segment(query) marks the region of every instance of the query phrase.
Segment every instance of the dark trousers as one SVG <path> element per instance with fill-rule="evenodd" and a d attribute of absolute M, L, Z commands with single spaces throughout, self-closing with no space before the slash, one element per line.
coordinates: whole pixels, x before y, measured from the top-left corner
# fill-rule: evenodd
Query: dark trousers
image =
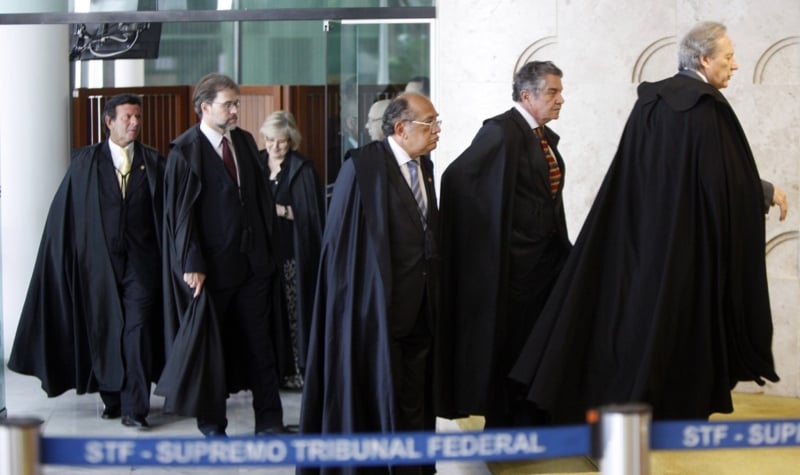
<path fill-rule="evenodd" d="M 270 322 L 272 318 L 272 277 L 258 277 L 251 275 L 242 285 L 219 289 L 210 289 L 225 344 L 226 368 L 229 361 L 240 361 L 244 367 L 235 369 L 244 374 L 246 384 L 252 392 L 256 432 L 283 425 L 283 414 L 279 391 L 279 382 L 274 350 L 270 334 Z M 211 430 L 223 431 L 227 425 L 225 402 L 197 417 L 197 425 L 201 432 L 206 433 Z"/>
<path fill-rule="evenodd" d="M 101 392 L 101 397 L 106 407 L 120 407 L 122 415 L 145 416 L 149 413 L 150 402 L 151 360 L 149 316 L 156 311 L 157 300 L 156 292 L 149 283 L 143 283 L 141 278 L 135 277 L 129 266 L 119 286 L 120 299 L 122 304 L 124 321 L 122 338 L 120 342 L 124 372 L 123 386 L 119 392 Z"/>
<path fill-rule="evenodd" d="M 390 353 L 396 413 L 395 422 L 398 431 L 435 431 L 435 417 L 431 406 L 432 400 L 430 389 L 432 381 L 431 373 L 432 369 L 431 354 L 433 341 L 426 311 L 421 310 L 412 331 L 407 335 L 390 337 Z M 435 465 L 398 465 L 390 467 L 393 475 L 416 475 L 435 473 Z M 423 308 L 427 308 L 427 299 L 424 299 Z"/>
<path fill-rule="evenodd" d="M 400 430 L 411 430 L 420 431 L 428 429 L 430 424 L 426 423 L 426 414 L 430 413 L 426 396 L 426 385 L 428 373 L 431 369 L 429 361 L 432 343 L 432 337 L 428 328 L 426 319 L 421 317 L 410 334 L 400 337 L 392 337 L 390 341 L 392 376 L 397 415 L 396 420 L 396 427 Z"/>
<path fill-rule="evenodd" d="M 494 372 L 494 394 L 485 415 L 486 428 L 536 426 L 547 422 L 547 415 L 528 401 L 523 387 L 509 380 L 507 376 L 520 353 L 532 329 L 548 298 L 567 256 L 567 252 L 560 240 L 554 234 L 535 261 L 523 267 L 519 264 L 525 260 L 520 260 L 514 265 L 509 280 L 507 319 L 502 346 L 495 351 L 498 356 L 497 365 Z"/>

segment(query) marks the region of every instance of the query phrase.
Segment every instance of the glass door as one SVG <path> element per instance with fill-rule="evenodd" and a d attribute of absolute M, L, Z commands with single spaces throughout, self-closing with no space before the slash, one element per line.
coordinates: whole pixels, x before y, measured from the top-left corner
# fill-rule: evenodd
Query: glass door
<path fill-rule="evenodd" d="M 343 147 L 341 143 L 341 94 L 342 60 L 341 56 L 342 44 L 341 36 L 342 28 L 341 21 L 324 20 L 323 24 L 326 66 L 325 71 L 325 148 L 325 172 L 324 181 L 326 189 L 326 200 L 330 200 L 333 184 L 340 168 L 343 157 L 342 153 Z"/>
<path fill-rule="evenodd" d="M 326 182 L 329 195 L 339 169 L 349 150 L 364 145 L 373 139 L 367 129 L 369 110 L 376 101 L 393 98 L 409 87 L 430 96 L 430 82 L 433 77 L 432 55 L 433 47 L 432 20 L 359 20 L 354 21 L 326 21 L 324 28 L 326 32 L 326 136 L 328 140 L 326 159 Z"/>

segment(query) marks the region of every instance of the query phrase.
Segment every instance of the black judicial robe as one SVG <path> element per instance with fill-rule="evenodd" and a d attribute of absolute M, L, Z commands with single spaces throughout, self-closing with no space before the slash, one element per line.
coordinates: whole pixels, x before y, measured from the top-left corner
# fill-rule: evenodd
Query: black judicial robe
<path fill-rule="evenodd" d="M 707 418 L 713 412 L 732 412 L 731 390 L 738 381 L 777 381 L 771 350 L 772 327 L 765 264 L 765 238 L 762 189 L 753 155 L 734 111 L 719 91 L 702 81 L 682 74 L 656 83 L 643 83 L 612 163 L 564 269 L 510 376 L 528 387 L 528 399 L 551 413 L 555 423 L 583 421 L 585 409 L 609 403 L 649 402 L 655 419 Z"/>
<path fill-rule="evenodd" d="M 48 213 L 37 257 L 8 365 L 15 372 L 34 376 L 41 380 L 42 387 L 49 397 L 54 397 L 74 388 L 78 394 L 97 391 L 120 391 L 124 376 L 121 348 L 123 315 L 114 273 L 101 219 L 98 173 L 98 160 L 107 158 L 107 141 L 76 150 L 73 155 L 68 170 L 55 195 Z M 162 199 L 163 164 L 156 150 L 136 142 L 134 155 L 143 157 L 152 202 L 154 219 L 160 231 Z M 153 348 L 162 348 L 160 314 L 152 316 Z M 158 376 L 162 361 L 156 353 L 153 357 L 153 378 Z"/>
<path fill-rule="evenodd" d="M 186 416 L 195 416 L 208 407 L 217 407 L 231 393 L 248 388 L 244 371 L 230 371 L 242 366 L 226 360 L 226 352 L 211 295 L 207 284 L 197 298 L 193 298 L 194 289 L 189 288 L 183 280 L 183 276 L 195 214 L 195 205 L 203 189 L 202 173 L 203 141 L 208 142 L 198 126 L 189 129 L 173 141 L 166 165 L 164 192 L 163 271 L 164 289 L 164 328 L 166 345 L 166 363 L 154 392 L 165 397 L 164 412 Z M 272 215 L 265 211 L 274 209 L 264 176 L 256 161 L 245 158 L 258 156 L 257 147 L 251 135 L 238 129 L 232 129 L 231 136 L 234 146 L 248 148 L 249 152 L 237 154 L 239 174 L 242 180 L 252 180 L 253 194 L 267 233 L 271 233 Z M 227 356 L 239 357 L 230 351 Z"/>
<path fill-rule="evenodd" d="M 509 267 L 513 201 L 521 157 L 543 153 L 526 121 L 518 111 L 512 109 L 486 120 L 468 148 L 446 169 L 442 179 L 440 199 L 441 246 L 443 257 L 443 283 L 442 313 L 437 332 L 437 373 L 441 375 L 437 380 L 437 415 L 449 418 L 465 417 L 471 414 L 486 414 L 490 407 L 501 402 L 492 398 L 491 391 L 496 380 L 498 366 L 511 367 L 515 355 L 507 355 L 511 319 L 508 308 Z M 549 196 L 548 170 L 542 154 L 539 174 L 547 194 L 540 202 L 540 208 L 530 211 L 542 233 L 540 242 L 545 242 L 551 228 L 555 229 L 556 237 L 566 254 L 571 246 L 568 237 L 562 195 L 565 172 L 565 164 L 558 150 L 559 136 L 546 125 L 545 132 L 562 172 L 562 184 L 554 199 Z M 498 362 L 509 358 L 509 362 L 503 365 Z"/>
<path fill-rule="evenodd" d="M 388 187 L 385 154 L 389 148 L 384 142 L 374 142 L 360 149 L 361 153 L 343 162 L 335 184 L 324 233 L 314 311 L 312 320 L 301 414 L 301 432 L 309 433 L 395 432 L 394 402 L 389 343 L 390 334 L 389 307 L 392 292 L 388 213 Z M 426 173 L 432 173 L 432 164 L 428 158 L 422 158 Z M 318 470 L 297 470 L 310 473 Z"/>
<path fill-rule="evenodd" d="M 292 246 L 297 265 L 296 273 L 297 287 L 297 313 L 299 366 L 304 369 L 307 351 L 320 251 L 326 211 L 323 190 L 311 161 L 296 152 L 292 151 L 285 158 L 287 169 L 285 174 L 291 196 L 294 218 L 291 222 L 293 227 L 293 243 L 276 242 L 274 246 Z M 288 344 L 288 328 L 280 328 L 279 333 L 285 335 L 286 339 L 279 341 L 279 361 L 290 360 L 291 349 Z M 259 156 L 264 173 L 269 177 L 268 157 L 266 151 L 261 151 Z M 281 318 L 279 323 L 285 323 L 287 319 Z"/>

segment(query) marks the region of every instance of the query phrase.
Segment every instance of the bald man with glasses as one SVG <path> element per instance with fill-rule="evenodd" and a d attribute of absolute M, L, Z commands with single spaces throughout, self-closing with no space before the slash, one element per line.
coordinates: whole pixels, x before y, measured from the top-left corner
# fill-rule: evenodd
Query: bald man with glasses
<path fill-rule="evenodd" d="M 379 432 L 435 430 L 432 392 L 434 332 L 439 286 L 435 233 L 438 223 L 438 212 L 433 180 L 433 164 L 427 155 L 437 146 L 441 125 L 436 109 L 426 97 L 415 93 L 405 93 L 392 100 L 383 116 L 383 128 L 386 138 L 350 151 L 336 181 L 324 232 L 301 415 L 301 430 L 306 433 Z M 375 467 L 376 472 L 412 474 L 434 473 L 434 465 L 416 466 Z M 333 470 L 337 473 L 352 473 L 357 469 L 337 467 L 333 469 L 302 468 L 299 473 L 318 473 Z"/>

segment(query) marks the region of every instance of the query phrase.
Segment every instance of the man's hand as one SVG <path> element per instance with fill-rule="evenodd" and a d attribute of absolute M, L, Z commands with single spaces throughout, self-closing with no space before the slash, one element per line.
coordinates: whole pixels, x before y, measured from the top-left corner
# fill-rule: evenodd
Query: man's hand
<path fill-rule="evenodd" d="M 774 206 L 778 206 L 780 209 L 780 221 L 785 220 L 788 210 L 788 205 L 786 195 L 782 189 L 776 185 L 774 185 L 774 190 L 771 205 Z"/>
<path fill-rule="evenodd" d="M 206 276 L 204 273 L 192 272 L 190 273 L 184 273 L 184 280 L 190 288 L 194 289 L 193 297 L 196 298 L 200 293 L 203 287 Z"/>

